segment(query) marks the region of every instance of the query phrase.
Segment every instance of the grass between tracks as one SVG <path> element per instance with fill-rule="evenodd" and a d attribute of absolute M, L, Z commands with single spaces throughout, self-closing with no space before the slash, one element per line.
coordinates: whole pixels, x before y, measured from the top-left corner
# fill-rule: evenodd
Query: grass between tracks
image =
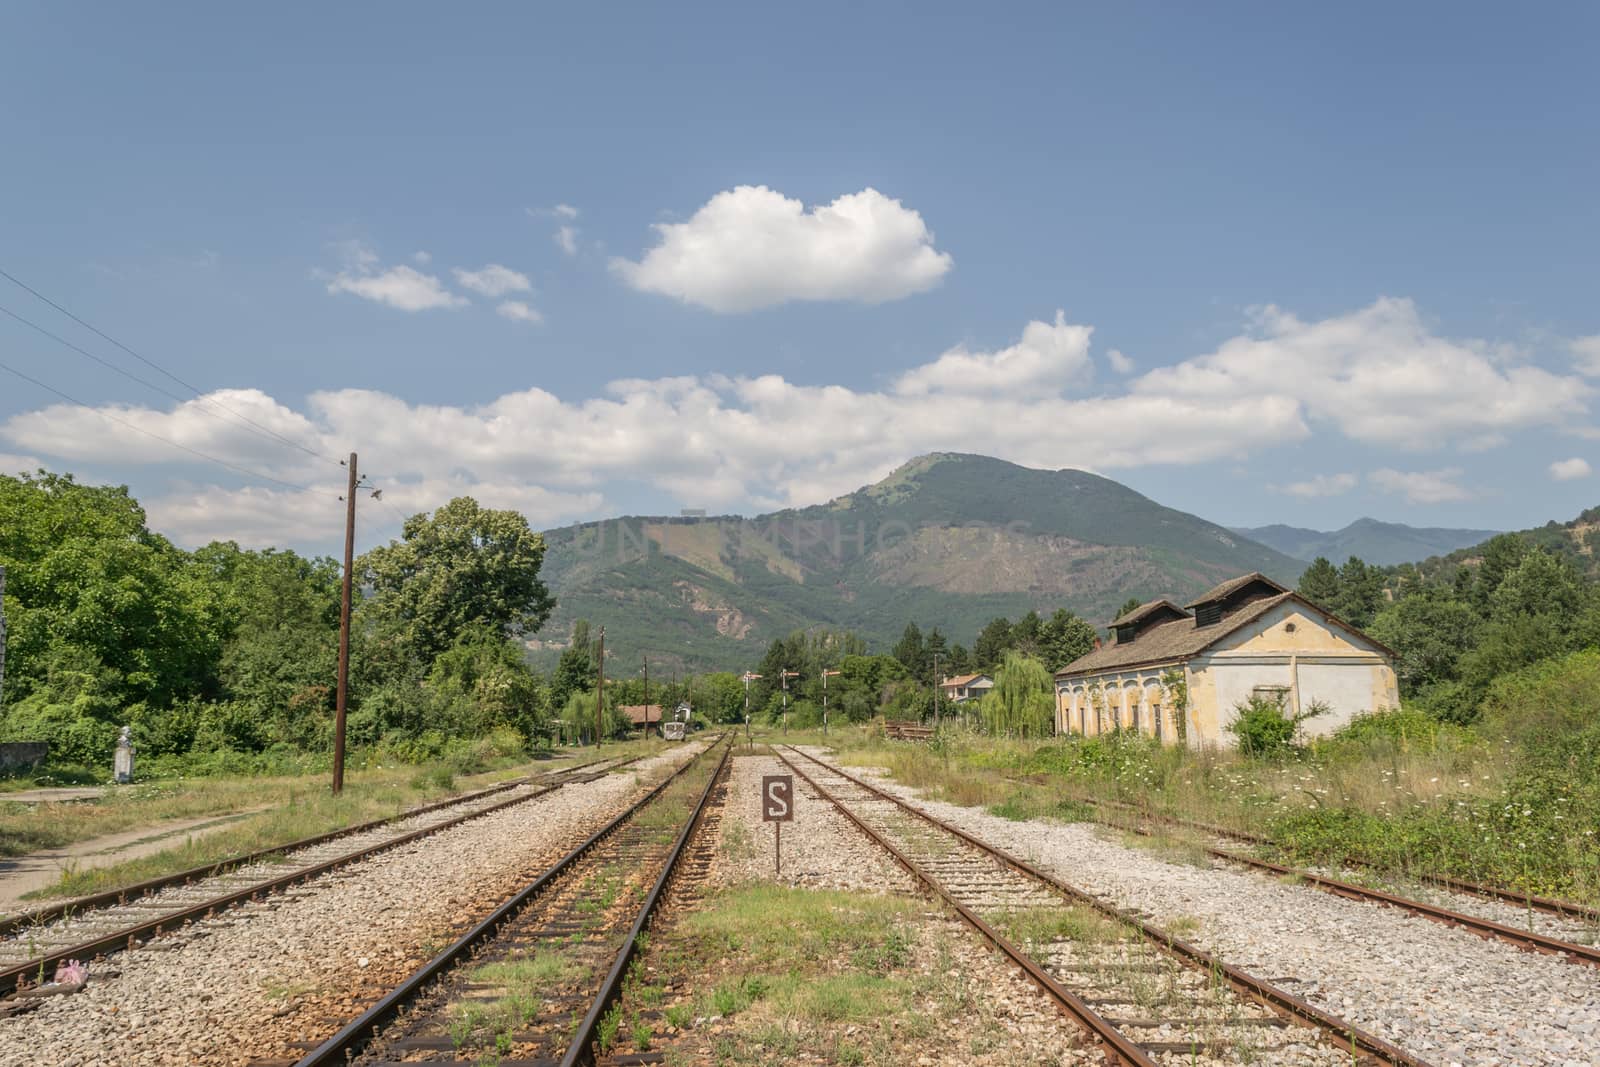
<path fill-rule="evenodd" d="M 654 1001 L 665 1008 L 657 1019 L 636 1014 L 619 1018 L 615 1032 L 641 1050 L 649 1047 L 653 1029 L 696 1030 L 716 1063 L 781 1063 L 803 1054 L 814 1060 L 845 1064 L 901 1062 L 904 1041 L 930 1037 L 941 1020 L 969 1010 L 971 995 L 958 967 L 921 942 L 928 904 L 917 899 L 753 884 L 714 893 L 654 948 L 651 975 L 687 976 L 670 999 L 645 976 L 624 1000 L 633 1011 Z M 669 1063 L 684 1051 L 669 1048 Z"/>
<path fill-rule="evenodd" d="M 255 811 L 227 828 L 124 863 L 90 869 L 66 866 L 58 882 L 28 897 L 71 897 L 108 890 L 372 820 L 393 816 L 418 805 L 485 788 L 507 779 L 603 759 L 664 752 L 664 743 L 655 739 L 604 746 L 597 756 L 593 748 L 556 750 L 563 760 L 529 760 L 525 753 L 486 751 L 473 760 L 372 767 L 347 773 L 344 792 L 334 798 L 322 776 L 256 777 L 247 776 L 171 779 L 117 788 L 98 800 L 28 805 L 6 801 L 0 793 L 0 856 L 15 856 L 46 848 L 58 848 L 108 834 L 144 827 L 158 834 L 165 820 Z"/>

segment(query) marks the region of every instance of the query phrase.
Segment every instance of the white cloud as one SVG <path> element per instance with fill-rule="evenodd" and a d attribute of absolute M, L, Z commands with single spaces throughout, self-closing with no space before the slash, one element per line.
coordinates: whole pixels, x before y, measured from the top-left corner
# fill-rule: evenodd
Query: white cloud
<path fill-rule="evenodd" d="M 993 393 L 1020 393 L 1053 388 L 1056 392 L 1066 385 L 1088 378 L 1093 371 L 1088 351 L 1093 327 L 1067 324 L 1063 312 L 1058 310 L 1053 324 L 1033 320 L 1025 327 L 1021 342 L 993 353 L 972 352 L 961 345 L 948 351 L 934 361 L 901 375 L 895 384 L 895 391 L 905 395 L 925 395 L 934 391 Z"/>
<path fill-rule="evenodd" d="M 500 303 L 496 310 L 501 316 L 517 321 L 532 323 L 543 323 L 543 314 L 525 302 L 513 300 Z"/>
<path fill-rule="evenodd" d="M 563 203 L 559 203 L 551 210 L 554 214 L 560 217 L 571 219 L 576 219 L 580 214 L 579 209 L 568 204 Z"/>
<path fill-rule="evenodd" d="M 1293 401 L 1310 422 L 1334 427 L 1348 437 L 1365 442 L 1418 449 L 1480 442 L 1486 436 L 1517 428 L 1573 421 L 1585 414 L 1595 388 L 1577 377 L 1556 375 L 1539 367 L 1516 362 L 1506 350 L 1483 342 L 1460 342 L 1438 337 L 1426 327 L 1410 300 L 1381 298 L 1365 309 L 1309 323 L 1273 306 L 1257 311 L 1252 331 L 1225 342 L 1214 353 L 1147 373 L 1132 384 L 1135 392 L 1189 397 L 1199 402 L 1255 403 L 1267 396 Z"/>
<path fill-rule="evenodd" d="M 1385 468 L 1370 472 L 1369 480 L 1385 492 L 1404 494 L 1408 502 L 1416 504 L 1433 504 L 1471 499 L 1475 494 L 1456 483 L 1462 474 L 1460 467 L 1429 471 L 1406 472 Z"/>
<path fill-rule="evenodd" d="M 346 267 L 327 280 L 327 292 L 334 294 L 344 292 L 410 312 L 442 308 L 456 308 L 466 305 L 466 300 L 446 290 L 437 277 L 422 273 L 407 265 L 397 265 L 381 271 L 376 253 L 358 242 L 347 242 L 342 247 Z"/>
<path fill-rule="evenodd" d="M 874 304 L 922 292 L 935 286 L 952 267 L 952 256 L 933 248 L 933 237 L 919 213 L 871 188 L 807 210 L 802 202 L 763 186 L 741 186 L 717 194 L 686 222 L 655 224 L 660 240 L 637 263 L 617 257 L 610 268 L 635 289 L 660 293 L 720 312 L 748 311 L 792 301 L 846 300 Z"/>
<path fill-rule="evenodd" d="M 497 298 L 510 292 L 531 291 L 532 284 L 526 275 L 502 265 L 492 263 L 476 271 L 454 268 L 453 272 L 457 281 L 462 287 L 490 298 Z"/>
<path fill-rule="evenodd" d="M 1600 334 L 1573 339 L 1568 345 L 1574 357 L 1574 366 L 1580 373 L 1592 377 L 1600 377 Z"/>
<path fill-rule="evenodd" d="M 568 257 L 576 255 L 578 250 L 578 228 L 568 225 L 562 225 L 553 236 L 554 241 Z"/>
<path fill-rule="evenodd" d="M 1331 475 L 1319 475 L 1305 480 L 1272 487 L 1278 491 L 1291 495 L 1306 498 L 1328 497 L 1342 494 L 1355 488 L 1358 483 L 1357 475 L 1350 473 L 1340 473 Z"/>
<path fill-rule="evenodd" d="M 1112 349 L 1107 352 L 1107 359 L 1114 371 L 1124 375 L 1132 373 L 1135 368 L 1135 364 L 1133 360 L 1117 349 Z"/>
<path fill-rule="evenodd" d="M 414 262 L 420 265 L 428 265 L 432 261 L 432 255 L 425 251 L 416 251 L 412 257 Z"/>
<path fill-rule="evenodd" d="M 1478 345 L 1409 332 L 1409 347 L 1393 343 L 1393 330 L 1368 322 L 1367 310 L 1320 322 L 1284 324 L 1225 343 L 1216 353 L 1095 388 L 1088 356 L 1092 328 L 1064 320 L 1027 322 L 1014 343 L 987 350 L 959 346 L 908 369 L 880 388 L 797 384 L 777 375 L 669 377 L 612 381 L 599 395 L 565 400 L 539 388 L 513 392 L 472 407 L 417 403 L 370 389 L 314 392 L 298 411 L 254 389 L 213 393 L 215 400 L 320 453 L 339 456 L 359 442 L 364 464 L 393 484 L 413 485 L 411 509 L 429 507 L 476 486 L 542 509 L 539 516 L 594 517 L 607 484 L 624 481 L 646 485 L 691 505 L 738 510 L 818 502 L 873 481 L 910 457 L 932 451 L 971 451 L 1048 469 L 1069 466 L 1109 472 L 1149 465 L 1237 461 L 1323 432 L 1375 447 L 1393 443 L 1391 425 L 1332 408 L 1319 391 L 1340 391 L 1385 412 L 1411 405 L 1399 443 L 1512 433 L 1523 421 L 1521 398 L 1467 400 L 1490 386 L 1512 395 L 1528 386 L 1516 373 L 1530 369 Z M 0 426 L 0 446 L 50 459 L 159 465 L 193 479 L 195 459 L 80 407 L 58 405 L 14 416 Z M 198 399 L 163 410 L 115 405 L 106 413 L 199 451 L 301 485 L 323 486 L 330 465 L 254 435 Z M 1370 485 L 1424 504 L 1468 498 L 1457 468 L 1411 471 L 1388 468 L 1371 473 Z M 173 502 L 168 513 L 195 537 L 244 527 Z M 296 540 L 323 536 L 321 518 L 298 519 L 291 500 L 277 499 L 273 528 L 302 529 Z M 1299 497 L 1350 490 L 1354 476 L 1336 472 L 1280 488 Z M 1587 413 L 1587 394 L 1561 378 L 1545 399 L 1574 418 Z M 1367 372 L 1369 343 L 1401 367 L 1391 398 Z M 1405 368 L 1434 357 L 1453 372 L 1421 375 Z M 268 507 L 241 496 L 237 507 L 249 519 Z M 510 299 L 497 308 L 514 319 L 523 317 Z"/>
<path fill-rule="evenodd" d="M 48 466 L 35 457 L 4 452 L 0 452 L 0 475 L 14 475 L 22 473 L 31 473 L 42 467 Z"/>
<path fill-rule="evenodd" d="M 1586 460 L 1580 457 L 1575 457 L 1551 463 L 1548 469 L 1551 477 L 1559 481 L 1575 480 L 1588 477 L 1591 473 L 1591 466 Z"/>

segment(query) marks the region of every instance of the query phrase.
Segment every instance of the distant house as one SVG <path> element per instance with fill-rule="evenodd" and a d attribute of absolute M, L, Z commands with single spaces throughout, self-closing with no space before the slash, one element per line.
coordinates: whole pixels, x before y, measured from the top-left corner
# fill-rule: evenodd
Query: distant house
<path fill-rule="evenodd" d="M 989 676 L 980 674 L 966 674 L 943 680 L 941 687 L 943 699 L 950 703 L 962 703 L 968 700 L 980 698 L 993 688 L 994 682 Z"/>
<path fill-rule="evenodd" d="M 1182 735 L 1191 747 L 1234 743 L 1226 728 L 1234 719 L 1236 706 L 1257 695 L 1279 701 L 1291 713 L 1299 714 L 1314 702 L 1326 703 L 1330 713 L 1305 722 L 1309 734 L 1328 734 L 1356 715 L 1399 705 L 1392 650 L 1297 594 L 1256 572 L 1227 581 L 1182 607 L 1165 598 L 1145 603 L 1110 623 L 1115 639 L 1067 665 L 1055 675 L 1057 732 L 1090 735 L 1121 729 L 1138 731 L 1172 743 Z M 1181 733 L 1175 715 L 1175 700 L 1186 692 L 1187 706 Z"/>
<path fill-rule="evenodd" d="M 618 710 L 628 717 L 634 727 L 644 727 L 646 733 L 653 732 L 659 733 L 663 714 L 663 706 L 656 704 L 648 705 L 619 705 Z"/>

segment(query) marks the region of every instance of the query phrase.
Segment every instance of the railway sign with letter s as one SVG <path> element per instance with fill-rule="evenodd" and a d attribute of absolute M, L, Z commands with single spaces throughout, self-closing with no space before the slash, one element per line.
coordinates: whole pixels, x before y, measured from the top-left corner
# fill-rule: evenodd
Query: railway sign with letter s
<path fill-rule="evenodd" d="M 793 780 L 791 775 L 767 775 L 762 778 L 763 821 L 793 821 Z"/>

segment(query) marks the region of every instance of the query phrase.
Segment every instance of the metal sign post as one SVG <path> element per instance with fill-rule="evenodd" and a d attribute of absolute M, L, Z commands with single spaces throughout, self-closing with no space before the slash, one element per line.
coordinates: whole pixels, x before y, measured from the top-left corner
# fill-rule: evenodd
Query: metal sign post
<path fill-rule="evenodd" d="M 823 711 L 822 721 L 824 735 L 828 735 L 828 714 L 827 691 L 827 679 L 831 676 L 838 676 L 841 672 L 838 670 L 829 670 L 825 668 L 821 671 L 822 679 Z"/>
<path fill-rule="evenodd" d="M 762 777 L 763 820 L 774 823 L 775 843 L 775 873 L 781 876 L 781 824 L 793 820 L 793 779 L 791 775 L 767 775 Z"/>
<path fill-rule="evenodd" d="M 754 672 L 746 671 L 742 677 L 744 684 L 745 720 L 747 739 L 747 747 L 753 751 L 753 741 L 751 734 L 749 696 L 749 685 L 751 681 L 764 677 Z"/>

